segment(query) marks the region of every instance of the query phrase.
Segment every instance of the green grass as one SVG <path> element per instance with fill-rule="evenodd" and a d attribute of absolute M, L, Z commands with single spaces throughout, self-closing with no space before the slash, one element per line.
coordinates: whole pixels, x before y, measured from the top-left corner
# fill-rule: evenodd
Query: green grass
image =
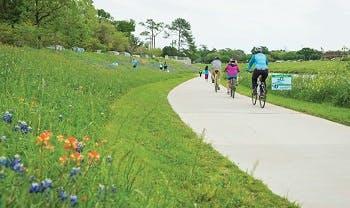
<path fill-rule="evenodd" d="M 69 200 L 70 196 L 77 196 L 77 207 L 297 207 L 285 199 L 275 195 L 263 184 L 242 171 L 204 142 L 184 124 L 172 110 L 166 98 L 169 91 L 177 85 L 193 76 L 192 68 L 184 68 L 181 64 L 168 62 L 172 72 L 168 73 L 158 71 L 157 60 L 148 59 L 142 60 L 137 70 L 131 69 L 130 58 L 108 54 L 96 54 L 92 53 L 78 54 L 68 51 L 61 52 L 0 46 L 0 83 L 2 90 L 0 94 L 0 112 L 2 117 L 7 110 L 13 117 L 13 123 L 0 122 L 0 207 L 71 207 L 75 204 Z M 30 133 L 13 130 L 18 121 L 25 121 L 32 129 Z M 76 152 L 75 139 L 79 141 L 83 150 L 80 155 Z M 43 190 L 41 182 L 52 182 L 52 186 Z M 16 167 L 5 163 L 21 158 Z M 39 193 L 29 193 L 30 188 L 35 191 L 35 185 L 40 186 Z M 120 65 L 116 68 L 109 65 L 117 60 Z M 52 133 L 46 136 L 42 133 L 48 130 Z M 68 198 L 61 200 L 64 195 Z"/>

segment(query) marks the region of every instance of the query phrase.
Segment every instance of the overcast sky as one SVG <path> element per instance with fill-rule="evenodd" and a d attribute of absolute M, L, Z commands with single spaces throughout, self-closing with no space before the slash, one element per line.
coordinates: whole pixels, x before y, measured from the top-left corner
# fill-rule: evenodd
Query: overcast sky
<path fill-rule="evenodd" d="M 160 1 L 162 0 L 94 0 L 95 7 L 99 9 L 103 9 L 108 12 L 117 20 L 125 20 L 134 19 L 137 24 L 135 35 L 137 36 L 145 29 L 137 23 L 147 21 L 145 19 L 152 19 L 157 22 L 162 22 L 169 24 L 174 20 L 179 17 L 183 18 L 191 24 L 191 30 L 197 46 L 205 45 L 210 49 L 214 48 L 219 49 L 227 48 L 236 49 L 241 49 L 247 52 L 254 46 L 265 46 L 272 50 L 278 49 L 299 50 L 303 47 L 310 47 L 319 50 L 340 50 L 344 46 L 350 48 L 350 0 L 292 0 L 290 1 L 278 0 L 176 0 Z M 161 48 L 170 44 L 171 40 L 163 40 L 159 34 L 156 42 L 157 46 Z"/>

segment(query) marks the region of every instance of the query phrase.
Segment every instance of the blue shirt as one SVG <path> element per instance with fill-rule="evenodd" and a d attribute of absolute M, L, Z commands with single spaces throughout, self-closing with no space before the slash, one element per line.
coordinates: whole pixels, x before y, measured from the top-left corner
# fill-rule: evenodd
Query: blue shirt
<path fill-rule="evenodd" d="M 258 53 L 253 56 L 252 57 L 250 60 L 247 68 L 248 68 L 249 71 L 254 64 L 255 66 L 255 68 L 259 70 L 264 70 L 268 69 L 268 60 L 266 56 L 262 53 Z"/>

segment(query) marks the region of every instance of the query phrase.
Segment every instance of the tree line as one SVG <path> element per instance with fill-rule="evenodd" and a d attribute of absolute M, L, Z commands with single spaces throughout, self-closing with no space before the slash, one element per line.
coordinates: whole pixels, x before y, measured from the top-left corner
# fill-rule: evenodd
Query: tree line
<path fill-rule="evenodd" d="M 169 24 L 162 22 L 157 22 L 152 19 L 148 19 L 144 22 L 136 23 L 133 19 L 127 20 L 115 20 L 111 14 L 102 9 L 96 9 L 93 5 L 93 0 L 0 0 L 0 42 L 4 44 L 8 44 L 20 46 L 27 46 L 39 48 L 54 45 L 61 45 L 67 48 L 71 48 L 75 46 L 79 46 L 91 51 L 102 50 L 126 51 L 132 54 L 163 56 L 167 55 L 172 56 L 185 56 L 190 57 L 193 62 L 209 63 L 216 56 L 220 57 L 223 61 L 227 61 L 232 58 L 242 61 L 247 61 L 251 55 L 245 54 L 243 50 L 226 48 L 227 49 L 208 49 L 206 45 L 196 46 L 194 38 L 191 31 L 191 24 L 182 18 L 177 18 Z M 304 48 L 298 51 L 269 51 L 267 47 L 263 47 L 264 51 L 268 55 L 271 60 L 314 60 L 323 58 L 323 53 L 314 49 L 308 48 Z M 161 33 L 163 38 L 171 39 L 171 44 L 161 49 L 156 47 L 156 39 Z M 137 23 L 145 29 L 138 38 L 134 33 Z"/>

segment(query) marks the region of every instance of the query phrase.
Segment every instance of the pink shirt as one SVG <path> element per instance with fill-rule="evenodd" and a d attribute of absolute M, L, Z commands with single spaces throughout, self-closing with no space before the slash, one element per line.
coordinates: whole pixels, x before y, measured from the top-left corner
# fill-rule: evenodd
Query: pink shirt
<path fill-rule="evenodd" d="M 228 64 L 225 69 L 224 71 L 227 72 L 227 75 L 232 77 L 233 75 L 233 77 L 237 76 L 238 72 L 240 72 L 240 71 L 237 65 L 233 64 Z"/>

